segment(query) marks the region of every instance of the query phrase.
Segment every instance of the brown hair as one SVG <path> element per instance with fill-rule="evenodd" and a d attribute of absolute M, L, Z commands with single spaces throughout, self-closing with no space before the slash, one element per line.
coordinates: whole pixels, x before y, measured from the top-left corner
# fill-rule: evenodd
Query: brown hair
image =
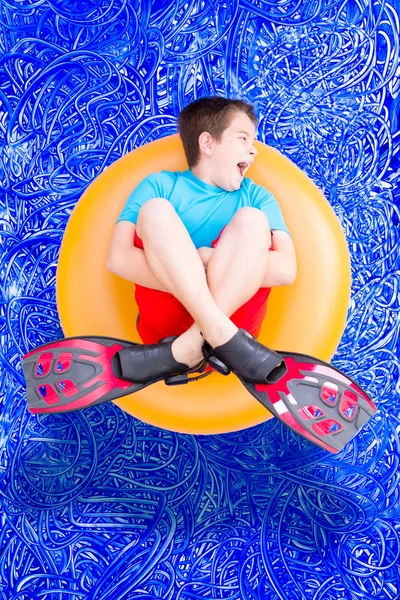
<path fill-rule="evenodd" d="M 219 141 L 224 131 L 229 127 L 231 120 L 235 113 L 243 112 L 251 119 L 254 124 L 257 124 L 257 118 L 255 114 L 253 106 L 241 100 L 233 100 L 222 97 L 214 96 L 197 99 L 192 102 L 181 111 L 178 117 L 178 128 L 189 167 L 195 166 L 198 162 L 200 157 L 198 140 L 201 133 L 208 132 L 215 140 Z"/>

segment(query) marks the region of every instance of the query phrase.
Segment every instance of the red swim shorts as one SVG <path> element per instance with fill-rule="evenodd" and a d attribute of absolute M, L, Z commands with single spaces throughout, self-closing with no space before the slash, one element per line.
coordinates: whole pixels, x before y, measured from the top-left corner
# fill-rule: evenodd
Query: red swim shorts
<path fill-rule="evenodd" d="M 141 286 L 136 284 L 135 296 L 139 311 L 139 316 L 137 320 L 137 329 L 143 343 L 157 343 L 160 339 L 184 333 L 193 323 L 193 319 L 183 305 L 171 294 Z M 260 331 L 262 323 L 266 313 L 267 301 L 271 288 L 260 288 L 254 295 L 231 316 L 231 320 L 239 328 L 245 329 L 257 338 Z M 135 231 L 134 246 L 143 249 L 142 241 Z M 215 248 L 222 233 L 211 245 Z"/>

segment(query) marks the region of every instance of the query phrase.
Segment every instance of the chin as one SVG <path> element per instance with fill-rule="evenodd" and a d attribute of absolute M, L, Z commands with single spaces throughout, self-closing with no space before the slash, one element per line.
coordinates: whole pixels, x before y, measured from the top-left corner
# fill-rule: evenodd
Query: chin
<path fill-rule="evenodd" d="M 239 190 L 241 186 L 242 182 L 242 180 L 238 181 L 237 179 L 232 181 L 225 187 L 226 191 L 230 191 L 231 192 Z"/>
<path fill-rule="evenodd" d="M 231 192 L 239 190 L 241 186 L 243 179 L 239 180 L 241 181 L 237 181 L 225 182 L 226 183 L 221 182 L 219 185 L 220 188 L 228 192 Z"/>

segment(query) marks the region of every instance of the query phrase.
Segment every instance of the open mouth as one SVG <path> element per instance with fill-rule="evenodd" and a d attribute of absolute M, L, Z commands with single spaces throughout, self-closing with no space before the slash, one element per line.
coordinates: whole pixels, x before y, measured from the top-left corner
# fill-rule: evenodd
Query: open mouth
<path fill-rule="evenodd" d="M 243 178 L 245 173 L 250 165 L 250 162 L 244 161 L 240 162 L 239 162 L 237 166 L 241 177 Z"/>

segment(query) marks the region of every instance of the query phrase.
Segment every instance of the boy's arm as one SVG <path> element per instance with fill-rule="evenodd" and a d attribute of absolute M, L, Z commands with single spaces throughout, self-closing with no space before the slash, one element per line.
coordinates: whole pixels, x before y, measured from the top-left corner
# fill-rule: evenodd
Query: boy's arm
<path fill-rule="evenodd" d="M 143 250 L 134 246 L 134 236 L 136 229 L 136 225 L 128 221 L 119 221 L 114 228 L 109 247 L 106 262 L 107 269 L 119 276 L 125 279 L 143 286 L 161 291 L 168 291 L 153 274 L 148 264 Z"/>
<path fill-rule="evenodd" d="M 296 256 L 294 246 L 291 237 L 287 232 L 279 230 L 274 230 L 272 237 L 272 246 L 269 253 L 267 271 L 263 281 L 261 287 L 273 287 L 285 285 L 289 285 L 294 282 L 297 272 Z M 206 269 L 214 251 L 214 248 L 203 247 L 198 250 Z"/>
<path fill-rule="evenodd" d="M 274 230 L 272 237 L 272 246 L 269 253 L 267 270 L 261 287 L 272 287 L 292 284 L 296 278 L 297 270 L 296 255 L 292 239 L 287 232 L 280 230 Z"/>

